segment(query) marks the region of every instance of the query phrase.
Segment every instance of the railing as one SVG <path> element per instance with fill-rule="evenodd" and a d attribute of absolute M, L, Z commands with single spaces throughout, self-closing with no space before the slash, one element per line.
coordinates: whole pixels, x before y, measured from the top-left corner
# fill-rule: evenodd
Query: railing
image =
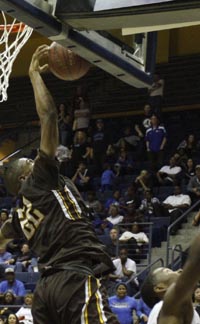
<path fill-rule="evenodd" d="M 173 247 L 172 248 L 172 256 L 171 267 L 174 271 L 175 266 L 176 268 L 175 264 L 179 262 L 180 262 L 180 258 L 182 261 L 182 256 L 183 252 L 181 244 L 177 244 Z M 175 252 L 178 252 L 179 254 L 178 258 L 176 257 L 175 256 Z"/>
<path fill-rule="evenodd" d="M 191 211 L 193 211 L 194 208 L 200 205 L 200 200 L 198 201 L 194 204 L 185 212 L 170 225 L 167 230 L 167 237 L 166 254 L 166 265 L 167 267 L 170 262 L 170 259 L 169 261 L 171 247 L 170 246 L 170 235 L 171 231 L 175 225 L 176 225 L 181 221 L 186 218 Z"/>

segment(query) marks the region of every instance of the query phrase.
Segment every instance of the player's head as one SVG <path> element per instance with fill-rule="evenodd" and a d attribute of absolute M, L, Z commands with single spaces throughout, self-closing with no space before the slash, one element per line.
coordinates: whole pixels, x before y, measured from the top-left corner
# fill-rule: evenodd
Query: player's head
<path fill-rule="evenodd" d="M 33 167 L 33 160 L 32 160 L 25 158 L 21 158 L 16 160 L 9 163 L 4 172 L 4 182 L 8 192 L 14 195 L 18 194 L 19 191 L 24 180 L 29 176 L 32 171 Z"/>
<path fill-rule="evenodd" d="M 149 273 L 145 280 L 144 281 L 141 288 L 141 295 L 145 303 L 151 308 L 158 302 L 163 299 L 165 293 L 169 287 L 172 283 L 176 282 L 177 279 L 182 271 L 183 270 L 173 271 L 168 268 L 161 267 Z"/>

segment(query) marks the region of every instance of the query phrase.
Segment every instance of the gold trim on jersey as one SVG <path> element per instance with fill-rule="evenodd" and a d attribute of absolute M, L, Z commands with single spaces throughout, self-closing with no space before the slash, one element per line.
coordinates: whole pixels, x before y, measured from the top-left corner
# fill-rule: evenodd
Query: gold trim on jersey
<path fill-rule="evenodd" d="M 77 201 L 73 195 L 68 189 L 66 186 L 64 187 L 65 197 L 62 192 L 58 190 L 52 190 L 52 191 L 58 202 L 66 218 L 70 219 L 71 220 L 81 219 L 81 209 Z"/>
<path fill-rule="evenodd" d="M 98 279 L 96 279 L 98 288 L 95 294 L 96 300 L 96 304 L 99 317 L 99 323 L 102 324 L 107 323 L 107 319 L 105 315 L 103 303 L 102 296 L 99 289 L 101 284 L 100 283 Z"/>
<path fill-rule="evenodd" d="M 81 324 L 89 324 L 88 315 L 88 308 L 92 294 L 91 285 L 91 276 L 89 276 L 85 283 L 85 303 L 82 309 L 81 322 Z"/>

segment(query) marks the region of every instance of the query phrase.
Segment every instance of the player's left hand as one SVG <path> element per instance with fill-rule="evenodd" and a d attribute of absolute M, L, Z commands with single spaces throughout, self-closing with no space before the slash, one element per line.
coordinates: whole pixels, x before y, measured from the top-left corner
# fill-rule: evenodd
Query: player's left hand
<path fill-rule="evenodd" d="M 32 58 L 29 69 L 29 75 L 32 75 L 32 73 L 37 72 L 42 73 L 48 70 L 48 64 L 40 65 L 42 63 L 40 63 L 42 59 L 47 59 L 48 55 L 49 47 L 48 45 L 42 45 L 37 48 L 32 57 Z"/>

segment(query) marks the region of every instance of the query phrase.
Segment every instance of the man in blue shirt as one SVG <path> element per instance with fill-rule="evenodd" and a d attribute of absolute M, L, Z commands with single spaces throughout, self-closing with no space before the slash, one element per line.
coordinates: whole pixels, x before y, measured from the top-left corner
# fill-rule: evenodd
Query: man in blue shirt
<path fill-rule="evenodd" d="M 151 167 L 153 171 L 157 170 L 162 164 L 163 156 L 163 151 L 167 140 L 166 133 L 164 126 L 159 125 L 159 120 L 156 115 L 152 115 L 151 120 L 151 127 L 147 129 L 145 138 L 146 142 L 146 148 L 148 153 L 149 159 L 151 163 Z"/>
<path fill-rule="evenodd" d="M 15 279 L 15 275 L 14 270 L 13 268 L 8 268 L 6 269 L 5 270 L 5 280 L 0 283 L 0 294 L 4 294 L 8 290 L 13 292 L 15 295 L 16 296 L 23 297 L 25 294 L 25 288 L 23 282 L 20 281 Z"/>

